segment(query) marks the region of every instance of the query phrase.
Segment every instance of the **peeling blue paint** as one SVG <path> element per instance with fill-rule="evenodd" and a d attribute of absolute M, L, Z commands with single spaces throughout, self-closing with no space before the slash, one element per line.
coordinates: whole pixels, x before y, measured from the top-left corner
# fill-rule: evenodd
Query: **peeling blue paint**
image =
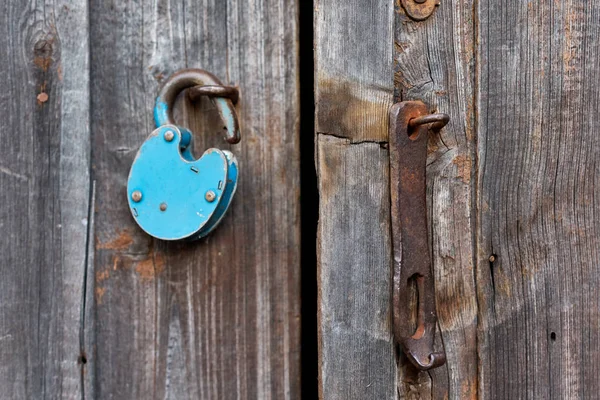
<path fill-rule="evenodd" d="M 168 104 L 163 101 L 159 98 L 157 98 L 154 110 L 154 116 L 155 124 L 157 128 L 168 124 L 169 121 Z"/>

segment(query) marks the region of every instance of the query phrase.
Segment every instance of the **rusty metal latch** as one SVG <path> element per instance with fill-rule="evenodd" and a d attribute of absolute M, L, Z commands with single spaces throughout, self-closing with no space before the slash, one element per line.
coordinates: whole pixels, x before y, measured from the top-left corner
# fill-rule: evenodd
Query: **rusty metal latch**
<path fill-rule="evenodd" d="M 437 321 L 434 286 L 428 236 L 426 193 L 426 170 L 428 131 L 441 129 L 449 122 L 449 116 L 445 114 L 429 114 L 427 106 L 419 101 L 408 101 L 395 104 L 390 111 L 390 158 L 391 202 L 394 269 L 393 282 L 393 326 L 395 339 L 412 363 L 420 370 L 427 370 L 445 364 L 446 356 L 444 352 L 435 352 L 433 348 Z M 417 310 L 411 310 L 410 305 L 417 303 Z"/>
<path fill-rule="evenodd" d="M 402 5 L 409 17 L 417 21 L 421 21 L 426 19 L 432 15 L 436 7 L 440 6 L 440 0 L 402 0 Z"/>

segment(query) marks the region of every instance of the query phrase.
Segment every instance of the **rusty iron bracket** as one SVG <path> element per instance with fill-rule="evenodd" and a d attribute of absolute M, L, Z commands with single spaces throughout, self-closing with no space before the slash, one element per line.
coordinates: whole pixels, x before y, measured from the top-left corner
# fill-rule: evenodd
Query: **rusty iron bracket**
<path fill-rule="evenodd" d="M 401 0 L 402 5 L 409 17 L 417 21 L 421 21 L 426 19 L 432 15 L 436 7 L 440 6 L 440 0 Z"/>
<path fill-rule="evenodd" d="M 393 282 L 393 326 L 395 339 L 415 367 L 421 370 L 426 370 L 437 367 L 445 363 L 446 357 L 444 352 L 435 352 L 433 348 L 437 321 L 434 286 L 428 236 L 426 193 L 426 170 L 428 131 L 440 129 L 448 123 L 450 117 L 445 114 L 429 114 L 427 106 L 419 101 L 408 101 L 395 104 L 390 111 L 390 160 L 391 202 L 394 269 Z M 416 302 L 417 306 L 416 310 L 411 310 L 411 305 Z"/>

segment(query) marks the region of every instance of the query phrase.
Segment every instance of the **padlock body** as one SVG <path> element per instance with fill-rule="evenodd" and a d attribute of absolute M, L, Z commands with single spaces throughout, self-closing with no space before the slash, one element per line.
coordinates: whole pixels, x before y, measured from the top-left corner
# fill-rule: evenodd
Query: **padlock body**
<path fill-rule="evenodd" d="M 179 240 L 197 237 L 217 213 L 219 220 L 224 212 L 219 206 L 224 196 L 228 182 L 229 161 L 224 153 L 217 149 L 209 149 L 198 160 L 194 160 L 190 151 L 191 134 L 172 125 L 164 125 L 155 130 L 142 145 L 132 165 L 128 180 L 127 193 L 131 212 L 138 225 L 151 236 L 165 240 Z M 231 201 L 231 194 L 226 201 Z M 210 226 L 217 225 L 212 222 Z"/>
<path fill-rule="evenodd" d="M 230 151 L 222 150 L 227 159 L 228 163 L 228 167 L 227 182 L 225 190 L 223 193 L 221 201 L 212 217 L 200 231 L 196 235 L 191 238 L 192 240 L 199 239 L 206 236 L 214 230 L 222 220 L 232 201 L 237 188 L 238 178 L 238 163 L 236 157 Z"/>

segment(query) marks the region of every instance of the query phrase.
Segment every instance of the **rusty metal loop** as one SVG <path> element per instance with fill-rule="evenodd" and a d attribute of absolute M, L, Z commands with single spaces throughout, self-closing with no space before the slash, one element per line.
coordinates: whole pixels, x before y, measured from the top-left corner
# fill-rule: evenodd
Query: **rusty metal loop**
<path fill-rule="evenodd" d="M 208 95 L 214 103 L 224 123 L 226 132 L 225 139 L 230 143 L 234 144 L 240 142 L 240 134 L 239 123 L 234 105 L 231 97 L 232 93 L 231 89 L 227 89 L 216 76 L 202 69 L 185 69 L 175 73 L 169 77 L 163 86 L 156 100 L 155 114 L 154 115 L 157 127 L 168 124 L 172 125 L 176 125 L 173 117 L 173 107 L 176 99 L 181 92 L 187 89 L 199 87 L 210 88 L 199 90 L 202 95 Z M 214 89 L 209 89 L 212 87 L 217 87 Z"/>
<path fill-rule="evenodd" d="M 195 86 L 188 89 L 188 95 L 191 101 L 198 101 L 201 97 L 205 96 L 210 97 L 217 97 L 228 98 L 234 103 L 232 104 L 237 104 L 239 97 L 239 92 L 238 88 L 233 86 L 213 85 L 206 85 L 202 86 L 198 85 L 200 86 Z"/>
<path fill-rule="evenodd" d="M 446 363 L 446 354 L 442 352 L 436 352 L 429 354 L 427 362 L 422 361 L 417 357 L 409 350 L 407 350 L 406 353 L 409 359 L 418 369 L 422 371 L 426 371 L 430 369 L 436 368 Z"/>
<path fill-rule="evenodd" d="M 441 113 L 431 114 L 413 118 L 408 122 L 409 128 L 413 129 L 421 125 L 430 124 L 429 129 L 434 130 L 439 130 L 448 124 L 450 119 L 449 115 Z"/>
<path fill-rule="evenodd" d="M 440 3 L 440 0 L 401 0 L 401 3 L 407 15 L 412 19 L 418 21 L 422 21 L 430 17 L 433 13 L 436 7 L 438 7 Z"/>

